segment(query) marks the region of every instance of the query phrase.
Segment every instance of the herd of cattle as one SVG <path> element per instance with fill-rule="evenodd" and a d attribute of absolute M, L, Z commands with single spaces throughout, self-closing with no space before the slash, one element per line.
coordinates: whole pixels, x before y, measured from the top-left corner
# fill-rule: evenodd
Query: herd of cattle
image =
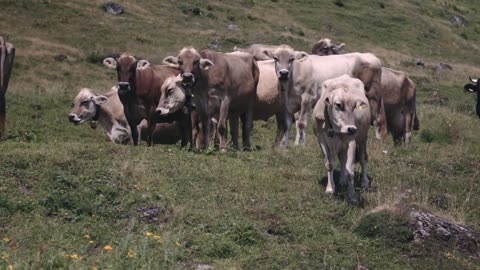
<path fill-rule="evenodd" d="M 274 46 L 255 44 L 247 48 L 234 48 L 234 52 L 222 53 L 211 50 L 198 51 L 191 47 L 182 48 L 177 56 L 167 56 L 161 65 L 154 65 L 129 53 L 123 53 L 117 58 L 107 58 L 102 62 L 108 67 L 117 71 L 118 81 L 110 91 L 100 95 L 87 88 L 82 89 L 75 98 L 69 120 L 77 125 L 88 121 L 93 129 L 99 124 L 113 143 L 138 145 L 139 140 L 144 140 L 149 144 L 174 144 L 181 139 L 181 146 L 199 150 L 208 148 L 211 140 L 210 131 L 215 129 L 214 144 L 222 151 L 227 150 L 227 119 L 229 124 L 232 147 L 239 150 L 239 126 L 241 122 L 243 150 L 252 150 L 250 135 L 254 120 L 266 120 L 275 115 L 277 123 L 277 130 L 274 145 L 284 147 L 288 145 L 291 124 L 295 122 L 297 131 L 295 144 L 304 144 L 309 114 L 313 115 L 314 131 L 325 157 L 328 174 L 327 193 L 335 192 L 333 177 L 334 162 L 337 155 L 341 166 L 340 185 L 348 184 L 349 197 L 354 199 L 353 176 L 353 163 L 359 161 L 362 169 L 361 180 L 362 187 L 367 188 L 369 184 L 367 174 L 367 137 L 369 125 L 374 125 L 377 139 L 385 139 L 389 132 L 395 143 L 410 143 L 412 129 L 419 130 L 419 124 L 416 111 L 416 86 L 405 72 L 383 67 L 381 60 L 371 53 L 356 53 L 340 54 L 345 44 L 336 45 L 330 39 L 322 39 L 313 46 L 311 54 L 295 50 L 287 45 Z M 15 51 L 14 47 L 1 39 L 0 137 L 3 131 L 5 115 L 5 94 L 11 72 Z M 471 80 L 474 84 L 466 84 L 463 89 L 478 93 L 477 112 L 480 118 L 480 80 Z"/>

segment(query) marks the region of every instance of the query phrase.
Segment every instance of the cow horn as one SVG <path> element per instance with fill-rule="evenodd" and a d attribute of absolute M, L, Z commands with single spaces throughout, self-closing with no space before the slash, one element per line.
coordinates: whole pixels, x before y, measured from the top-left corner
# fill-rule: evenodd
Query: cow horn
<path fill-rule="evenodd" d="M 4 74 L 5 66 L 4 68 L 6 54 L 7 52 L 6 47 L 6 43 L 2 37 L 0 37 L 0 42 L 1 50 L 0 55 L 1 53 L 0 66 L 0 91 L 3 91 L 4 83 Z"/>
<path fill-rule="evenodd" d="M 473 79 L 469 76 L 470 81 L 474 83 L 477 83 L 478 79 Z"/>

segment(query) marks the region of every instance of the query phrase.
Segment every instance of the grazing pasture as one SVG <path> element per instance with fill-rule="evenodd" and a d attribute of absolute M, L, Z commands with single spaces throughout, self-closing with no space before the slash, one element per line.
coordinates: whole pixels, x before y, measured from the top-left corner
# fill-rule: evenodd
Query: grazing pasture
<path fill-rule="evenodd" d="M 480 122 L 475 113 L 475 96 L 464 93 L 463 87 L 469 76 L 480 78 L 480 21 L 477 1 L 353 1 L 345 0 L 305 1 L 270 0 L 202 1 L 117 1 L 126 8 L 123 14 L 116 16 L 103 12 L 103 1 L 1 0 L 0 5 L 0 35 L 16 46 L 16 55 L 7 95 L 7 120 L 4 137 L 0 139 L 0 269 L 193 269 L 202 264 L 218 269 L 353 269 L 359 265 L 374 269 L 479 269 L 480 251 L 464 252 L 456 243 L 436 240 L 414 241 L 408 220 L 390 209 L 422 209 L 480 232 Z M 127 51 L 158 65 L 165 56 L 177 54 L 185 45 L 228 52 L 236 45 L 244 47 L 254 43 L 287 44 L 298 50 L 310 51 L 312 45 L 324 36 L 346 43 L 345 51 L 373 52 L 388 67 L 407 72 L 417 86 L 417 109 L 420 125 L 408 146 L 394 146 L 390 137 L 384 142 L 377 141 L 371 127 L 368 142 L 368 172 L 372 187 L 368 192 L 357 189 L 361 197 L 359 206 L 349 205 L 346 187 L 333 196 L 325 193 L 327 178 L 325 162 L 309 122 L 305 147 L 272 148 L 277 125 L 274 118 L 255 122 L 250 138 L 256 151 L 248 152 L 230 150 L 223 154 L 211 148 L 201 153 L 180 149 L 180 145 L 116 145 L 110 142 L 101 129 L 91 129 L 89 125 L 73 126 L 68 120 L 71 102 L 80 89 L 86 87 L 105 93 L 117 82 L 116 74 L 101 64 L 105 57 Z M 455 15 L 462 15 L 468 22 L 467 26 L 454 26 L 450 20 Z M 434 71 L 433 67 L 441 62 L 450 64 L 454 70 Z M 416 58 L 426 62 L 426 68 L 415 67 Z M 360 165 L 355 165 L 357 185 Z"/>

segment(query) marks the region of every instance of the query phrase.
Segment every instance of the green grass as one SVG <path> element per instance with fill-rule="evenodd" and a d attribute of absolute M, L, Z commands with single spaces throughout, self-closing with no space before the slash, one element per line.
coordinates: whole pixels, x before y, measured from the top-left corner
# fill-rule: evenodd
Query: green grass
<path fill-rule="evenodd" d="M 7 99 L 7 134 L 0 142 L 0 268 L 33 269 L 191 269 L 198 264 L 208 264 L 220 269 L 351 269 L 359 263 L 373 269 L 477 269 L 480 261 L 462 254 L 453 247 L 436 244 L 415 244 L 405 237 L 405 222 L 385 214 L 371 215 L 370 210 L 401 201 L 419 206 L 480 231 L 480 147 L 478 140 L 480 125 L 474 112 L 475 96 L 462 93 L 468 75 L 478 76 L 480 69 L 473 66 L 480 61 L 477 47 L 480 22 L 475 1 L 272 1 L 187 1 L 180 4 L 174 1 L 118 1 L 126 6 L 126 14 L 118 17 L 105 14 L 100 8 L 102 1 L 7 1 L 0 3 L 0 29 L 18 49 Z M 100 129 L 93 130 L 87 125 L 75 127 L 66 118 L 73 98 L 82 86 L 107 91 L 117 80 L 112 71 L 91 62 L 103 55 L 127 50 L 157 62 L 188 44 L 203 48 L 214 40 L 224 52 L 236 45 L 255 43 L 286 43 L 308 52 L 313 43 L 324 35 L 346 43 L 349 51 L 374 51 L 388 66 L 408 71 L 418 86 L 418 106 L 421 130 L 414 134 L 412 145 L 394 148 L 391 141 L 380 143 L 369 137 L 369 173 L 373 187 L 372 192 L 361 192 L 362 207 L 348 205 L 343 189 L 337 197 L 325 195 L 326 172 L 322 155 L 309 126 L 306 147 L 291 147 L 285 150 L 271 148 L 276 126 L 274 120 L 256 122 L 252 140 L 262 150 L 252 152 L 194 153 L 181 150 L 176 146 L 133 147 L 110 144 Z M 452 64 L 454 71 L 441 73 L 414 68 L 414 58 L 423 58 L 429 66 L 441 62 Z M 461 14 L 470 22 L 467 28 L 458 28 L 449 24 L 450 14 Z M 445 105 L 427 104 L 434 90 L 449 99 Z M 56 54 L 66 54 L 67 60 L 59 62 L 54 60 Z M 238 25 L 241 31 L 234 32 L 227 29 L 228 24 Z M 106 245 L 113 247 L 111 252 L 103 250 Z"/>

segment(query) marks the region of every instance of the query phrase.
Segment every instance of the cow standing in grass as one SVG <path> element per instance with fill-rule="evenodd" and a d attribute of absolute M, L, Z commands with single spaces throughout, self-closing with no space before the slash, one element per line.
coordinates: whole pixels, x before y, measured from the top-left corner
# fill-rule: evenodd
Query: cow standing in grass
<path fill-rule="evenodd" d="M 381 86 L 381 91 L 385 112 L 388 132 L 392 135 L 394 143 L 397 144 L 403 141 L 407 144 L 410 142 L 412 129 L 419 130 L 419 121 L 416 112 L 416 88 L 415 84 L 408 76 L 405 72 L 382 67 Z M 328 38 L 323 38 L 312 47 L 312 53 L 320 56 L 341 54 L 341 49 L 345 46 L 345 43 L 338 45 L 334 43 Z"/>
<path fill-rule="evenodd" d="M 337 78 L 326 80 L 322 85 L 321 96 L 313 109 L 314 128 L 318 141 L 326 158 L 326 166 L 328 173 L 328 181 L 326 189 L 326 193 L 335 193 L 335 186 L 333 176 L 335 160 L 338 154 L 341 170 L 340 185 L 348 185 L 349 199 L 353 202 L 357 202 L 354 190 L 354 163 L 356 159 L 359 160 L 362 168 L 361 179 L 361 186 L 368 189 L 369 181 L 367 174 L 367 138 L 371 115 L 370 114 L 369 101 L 365 94 L 363 82 L 358 79 L 354 79 L 347 75 L 344 75 Z"/>
<path fill-rule="evenodd" d="M 217 111 L 219 116 L 218 123 L 219 146 L 222 151 L 226 150 L 226 120 L 235 121 L 241 116 L 242 124 L 242 131 L 243 147 L 246 151 L 251 149 L 250 136 L 250 132 L 253 126 L 252 122 L 253 108 L 255 102 L 256 88 L 258 81 L 258 66 L 252 57 L 232 55 L 217 52 L 209 50 L 204 50 L 200 52 L 191 47 L 186 47 L 181 50 L 178 56 L 170 56 L 164 59 L 164 63 L 179 67 L 181 71 L 182 82 L 189 87 L 194 97 L 194 103 L 197 107 L 200 117 L 204 141 L 200 148 L 207 148 L 209 144 L 210 132 L 210 120 L 213 115 L 209 115 L 209 101 L 213 97 L 220 99 L 220 105 Z M 238 140 L 233 136 L 232 140 L 234 148 L 238 148 Z M 232 130 L 232 135 L 237 134 L 236 130 Z M 232 127 L 232 129 L 238 129 L 238 127 Z"/>
<path fill-rule="evenodd" d="M 124 112 L 131 130 L 131 133 L 134 145 L 138 145 L 139 135 L 137 127 L 144 118 L 148 121 L 147 144 L 151 145 L 153 141 L 153 135 L 156 124 L 158 121 L 155 110 L 158 104 L 161 91 L 161 87 L 166 79 L 171 76 L 175 76 L 179 74 L 179 70 L 171 67 L 159 65 L 151 65 L 147 60 L 137 60 L 132 54 L 126 53 L 122 53 L 117 60 L 110 58 L 104 59 L 104 64 L 108 67 L 117 70 L 118 82 L 118 95 L 124 107 Z M 182 142 L 182 146 L 186 146 L 186 142 Z"/>
<path fill-rule="evenodd" d="M 285 109 L 291 114 L 299 112 L 299 116 L 297 122 L 297 135 L 296 144 L 305 144 L 305 131 L 307 124 L 307 116 L 320 95 L 321 86 L 324 81 L 346 74 L 353 77 L 360 79 L 364 85 L 366 95 L 369 101 L 373 124 L 375 128 L 377 139 L 385 139 L 387 132 L 386 120 L 383 102 L 381 92 L 381 61 L 374 55 L 370 53 L 354 53 L 342 55 L 331 55 L 327 56 L 309 55 L 304 52 L 298 52 L 288 49 L 281 48 L 274 52 L 274 56 L 276 71 L 282 91 L 286 91 L 287 97 Z M 292 122 L 288 119 L 282 126 L 285 136 L 288 137 L 288 131 Z"/>
<path fill-rule="evenodd" d="M 472 92 L 476 92 L 477 94 L 476 115 L 480 118 L 480 79 L 473 79 L 470 77 L 469 76 L 470 81 L 474 83 L 475 85 L 470 84 L 466 84 L 464 87 L 464 90 L 467 91 Z"/>
<path fill-rule="evenodd" d="M 6 116 L 6 104 L 5 95 L 7 90 L 15 56 L 15 47 L 11 43 L 7 43 L 1 36 L 0 39 L 0 139 L 3 135 L 4 131 Z"/>

